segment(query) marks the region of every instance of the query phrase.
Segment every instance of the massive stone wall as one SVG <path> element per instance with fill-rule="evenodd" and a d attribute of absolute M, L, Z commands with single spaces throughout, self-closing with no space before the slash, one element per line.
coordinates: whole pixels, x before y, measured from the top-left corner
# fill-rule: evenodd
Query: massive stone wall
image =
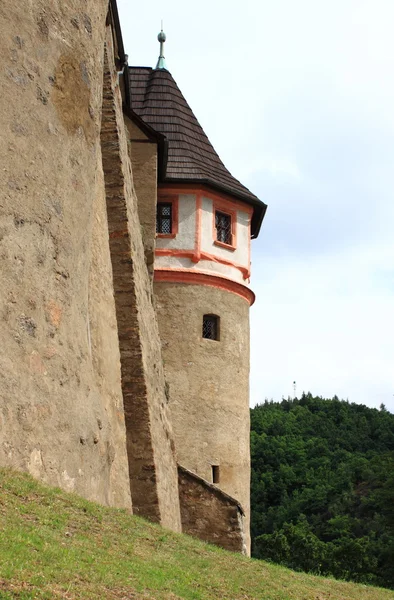
<path fill-rule="evenodd" d="M 121 359 L 122 385 L 126 422 L 126 431 L 131 491 L 134 511 L 139 514 L 175 530 L 181 530 L 175 449 L 168 417 L 164 375 L 157 321 L 152 301 L 152 285 L 146 265 L 138 211 L 138 204 L 133 182 L 117 74 L 112 53 L 110 30 L 106 38 L 104 72 L 103 107 L 101 137 L 109 232 L 109 238 Z"/>
<path fill-rule="evenodd" d="M 99 135 L 101 122 L 103 49 L 107 4 L 105 0 L 87 0 L 18 2 L 3 0 L 0 5 L 0 43 L 2 62 L 0 73 L 0 165 L 0 266 L 1 276 L 0 299 L 1 336 L 0 355 L 0 464 L 27 470 L 44 480 L 107 504 L 131 506 L 128 475 L 119 355 L 106 217 Z"/>
<path fill-rule="evenodd" d="M 23 3 L 5 0 L 0 3 L 0 48 L 2 56 L 0 110 L 0 274 L 0 464 L 24 470 L 45 481 L 108 505 L 124 506 L 178 531 L 181 527 L 175 447 L 168 413 L 168 390 L 165 383 L 157 321 L 152 300 L 152 287 L 145 260 L 151 269 L 154 249 L 157 153 L 155 144 L 134 142 L 138 130 L 130 126 L 126 136 L 111 27 L 106 25 L 107 0 L 36 0 Z M 204 372 L 205 364 L 190 328 L 208 303 L 210 312 L 223 310 L 245 324 L 244 300 L 216 290 L 208 300 L 198 287 L 189 300 L 181 289 L 179 298 L 173 289 L 160 304 L 162 318 L 170 305 L 174 307 L 167 325 L 177 328 L 183 339 L 167 357 L 181 362 L 178 374 L 171 372 L 173 394 L 178 403 L 188 394 L 184 408 L 196 406 L 197 378 L 181 360 L 183 350 L 191 350 L 194 339 L 199 373 Z M 184 527 L 192 533 L 200 527 L 192 518 L 207 507 L 210 527 L 218 520 L 221 537 L 226 528 L 223 518 L 229 514 L 239 549 L 238 509 L 232 500 L 229 505 L 205 484 L 183 476 L 181 493 Z M 209 461 L 198 462 L 198 444 L 211 444 L 209 428 L 199 427 L 194 432 L 181 416 L 176 425 L 184 464 L 209 479 Z M 228 408 L 206 405 L 202 417 L 214 418 L 221 440 L 227 429 L 226 417 L 242 408 L 232 424 L 240 423 L 236 439 L 241 446 L 248 437 L 248 418 L 243 396 L 236 401 L 228 383 Z M 230 452 L 221 463 L 224 487 L 248 508 L 247 460 L 235 464 Z M 247 331 L 236 339 L 237 367 L 243 386 L 248 367 Z M 207 371 L 206 387 L 212 390 L 216 358 Z M 137 173 L 133 182 L 126 138 Z M 199 495 L 200 500 L 194 512 L 186 500 Z M 211 459 L 215 459 L 217 446 L 212 444 Z M 241 456 L 247 456 L 248 447 L 242 447 Z M 169 335 L 164 326 L 164 346 Z M 145 231 L 145 249 L 140 231 Z M 138 208 L 136 192 L 141 196 Z"/>
<path fill-rule="evenodd" d="M 0 253 L 2 283 L 0 291 L 1 344 L 0 351 L 0 464 L 27 470 L 43 480 L 107 504 L 131 507 L 133 497 L 135 511 L 176 530 L 181 529 L 175 453 L 166 407 L 167 403 L 158 329 L 152 302 L 151 283 L 144 259 L 144 251 L 122 113 L 122 102 L 113 48 L 114 32 L 106 22 L 108 5 L 105 0 L 73 0 L 20 4 L 7 0 L 0 5 L 0 41 L 2 53 L 0 121 L 1 130 L 0 153 L 1 164 Z"/>

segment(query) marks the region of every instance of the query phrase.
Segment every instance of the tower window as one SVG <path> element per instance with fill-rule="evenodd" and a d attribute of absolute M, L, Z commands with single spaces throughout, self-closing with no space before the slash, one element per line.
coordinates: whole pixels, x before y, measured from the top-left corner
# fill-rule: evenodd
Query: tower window
<path fill-rule="evenodd" d="M 232 220 L 231 215 L 218 211 L 215 212 L 215 217 L 216 237 L 217 241 L 230 245 L 232 244 Z"/>
<path fill-rule="evenodd" d="M 163 234 L 172 234 L 172 221 L 173 217 L 172 212 L 172 203 L 158 202 L 157 206 L 156 227 L 156 233 Z"/>
<path fill-rule="evenodd" d="M 212 465 L 212 481 L 214 484 L 218 484 L 220 481 L 220 477 L 219 466 L 217 465 Z"/>
<path fill-rule="evenodd" d="M 214 315 L 203 315 L 202 338 L 214 340 L 219 340 L 219 324 L 220 320 L 218 316 Z"/>

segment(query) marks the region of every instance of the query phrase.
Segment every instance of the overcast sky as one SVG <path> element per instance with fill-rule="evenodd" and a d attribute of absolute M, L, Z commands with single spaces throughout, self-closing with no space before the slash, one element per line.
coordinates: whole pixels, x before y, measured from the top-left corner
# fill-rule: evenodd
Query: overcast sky
<path fill-rule="evenodd" d="M 165 54 L 168 67 L 218 153 L 229 170 L 269 206 L 259 238 L 252 243 L 252 286 L 258 298 L 251 311 L 251 404 L 293 395 L 293 381 L 297 381 L 297 396 L 305 390 L 324 397 L 334 396 L 375 407 L 383 403 L 394 413 L 394 0 L 246 0 L 240 1 L 201 0 L 197 4 L 178 0 L 152 1 L 145 3 L 118 0 L 124 42 L 130 65 L 155 66 L 160 46 L 156 38 L 162 18 L 167 36 Z"/>

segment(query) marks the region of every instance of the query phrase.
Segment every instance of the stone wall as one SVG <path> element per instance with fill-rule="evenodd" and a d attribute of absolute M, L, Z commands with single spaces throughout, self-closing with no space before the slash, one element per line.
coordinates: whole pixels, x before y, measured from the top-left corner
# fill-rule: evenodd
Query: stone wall
<path fill-rule="evenodd" d="M 209 286 L 155 281 L 154 288 L 166 376 L 169 385 L 171 422 L 173 426 L 179 463 L 206 480 L 212 482 L 212 466 L 219 466 L 219 488 L 240 502 L 245 512 L 246 545 L 249 551 L 250 480 L 249 417 L 249 302 L 233 293 Z M 220 341 L 202 339 L 202 323 L 204 314 L 214 314 L 220 316 Z"/>
<path fill-rule="evenodd" d="M 244 512 L 239 502 L 226 494 L 216 486 L 209 483 L 183 467 L 178 466 L 178 477 L 181 507 L 182 528 L 183 532 L 231 551 L 246 553 L 244 522 Z"/>
<path fill-rule="evenodd" d="M 101 163 L 100 138 L 104 34 L 107 9 L 107 0 L 61 0 L 25 2 L 3 0 L 0 4 L 0 45 L 2 60 L 0 75 L 0 165 L 0 269 L 1 275 L 0 298 L 1 339 L 0 350 L 0 464 L 26 470 L 45 481 L 106 504 L 131 507 L 125 437 L 119 354 Z"/>
<path fill-rule="evenodd" d="M 168 417 L 164 375 L 157 321 L 152 301 L 152 285 L 145 262 L 137 202 L 128 152 L 127 138 L 122 111 L 122 102 L 117 74 L 112 53 L 111 32 L 107 32 L 105 52 L 102 121 L 101 135 L 102 152 L 109 231 L 109 239 L 112 267 L 121 362 L 122 386 L 124 404 L 131 493 L 134 512 L 177 531 L 181 529 L 175 449 Z"/>
<path fill-rule="evenodd" d="M 169 416 L 168 397 L 151 281 L 144 257 L 151 267 L 154 243 L 157 160 L 155 144 L 129 146 L 137 174 L 134 182 L 127 145 L 131 135 L 125 129 L 111 26 L 106 26 L 107 0 L 37 0 L 25 3 L 3 0 L 0 4 L 0 48 L 2 57 L 0 111 L 0 268 L 1 276 L 0 299 L 1 338 L 0 351 L 0 464 L 28 471 L 39 479 L 105 504 L 123 506 L 179 532 L 181 525 L 175 446 Z M 181 410 L 173 412 L 181 454 L 186 466 L 208 480 L 211 462 L 220 461 L 223 489 L 244 503 L 247 520 L 249 514 L 247 381 L 249 360 L 248 333 L 248 308 L 244 300 L 221 290 L 162 285 L 158 290 L 164 347 L 169 369 L 171 399 Z M 236 531 L 234 505 L 218 493 L 206 498 L 195 478 L 182 472 L 183 518 L 186 530 L 203 536 L 200 511 L 207 502 L 207 523 L 221 539 L 224 535 L 226 515 L 230 518 L 232 531 Z M 223 343 L 207 352 L 198 333 L 203 312 L 223 313 Z M 195 495 L 198 508 L 192 513 L 189 501 Z M 144 249 L 138 207 L 146 240 Z M 241 381 L 242 394 L 237 393 L 236 382 Z M 139 208 L 136 192 L 141 195 Z"/>
<path fill-rule="evenodd" d="M 135 511 L 177 531 L 181 529 L 175 452 L 167 411 L 167 401 L 158 329 L 152 302 L 152 288 L 146 265 L 127 145 L 111 26 L 106 26 L 107 1 L 75 0 L 20 4 L 6 0 L 0 4 L 2 54 L 0 123 L 3 133 L 0 140 L 1 177 L 0 232 L 0 254 L 2 281 L 0 292 L 1 343 L 0 354 L 0 464 L 28 470 L 37 477 L 103 503 L 131 507 L 133 496 Z"/>
<path fill-rule="evenodd" d="M 153 277 L 153 271 L 156 231 L 157 176 L 157 142 L 151 141 L 132 120 L 125 115 L 125 121 L 128 132 L 129 140 L 129 152 L 132 164 L 133 176 L 134 184 L 138 201 L 138 209 L 144 246 L 146 263 L 151 277 Z"/>

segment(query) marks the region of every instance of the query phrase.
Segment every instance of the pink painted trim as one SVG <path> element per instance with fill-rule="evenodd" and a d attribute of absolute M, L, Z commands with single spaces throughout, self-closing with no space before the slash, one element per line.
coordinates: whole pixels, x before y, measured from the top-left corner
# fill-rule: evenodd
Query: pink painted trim
<path fill-rule="evenodd" d="M 199 262 L 201 258 L 201 234 L 202 212 L 202 195 L 199 193 L 197 193 L 196 198 L 196 218 L 195 241 L 195 249 L 194 254 L 191 260 L 195 263 Z"/>
<path fill-rule="evenodd" d="M 230 251 L 234 251 L 236 248 L 236 246 L 233 246 L 225 243 L 218 240 L 214 239 L 214 245 L 226 249 Z"/>
<path fill-rule="evenodd" d="M 249 232 L 248 237 L 248 273 L 249 271 L 248 278 L 248 283 L 250 283 L 251 267 L 251 223 L 252 219 L 250 214 L 249 218 L 248 229 Z"/>
<path fill-rule="evenodd" d="M 183 184 L 170 184 L 160 184 L 159 191 L 171 194 L 200 194 L 205 197 L 220 202 L 228 202 L 237 209 L 252 215 L 253 213 L 253 207 L 239 200 L 235 200 L 231 195 L 225 194 L 218 194 L 212 191 L 207 187 L 203 185 L 197 188 L 192 186 L 188 187 Z"/>
<path fill-rule="evenodd" d="M 247 267 L 224 258 L 202 251 L 200 251 L 199 257 L 198 261 L 195 260 L 195 252 L 188 250 L 178 249 L 158 248 L 154 251 L 156 256 L 160 256 L 177 257 L 188 258 L 195 262 L 199 262 L 201 260 L 206 260 L 226 265 L 235 268 L 240 271 L 243 275 L 244 280 L 250 278 L 250 269 Z"/>
<path fill-rule="evenodd" d="M 156 256 L 160 256 L 179 257 L 188 258 L 192 260 L 195 258 L 195 251 L 191 250 L 183 250 L 168 248 L 156 248 L 155 253 Z"/>
<path fill-rule="evenodd" d="M 227 291 L 235 294 L 247 301 L 251 305 L 255 302 L 255 294 L 247 287 L 230 279 L 210 274 L 200 271 L 177 268 L 172 269 L 156 268 L 154 272 L 154 282 L 167 282 L 194 285 L 203 285 Z"/>

